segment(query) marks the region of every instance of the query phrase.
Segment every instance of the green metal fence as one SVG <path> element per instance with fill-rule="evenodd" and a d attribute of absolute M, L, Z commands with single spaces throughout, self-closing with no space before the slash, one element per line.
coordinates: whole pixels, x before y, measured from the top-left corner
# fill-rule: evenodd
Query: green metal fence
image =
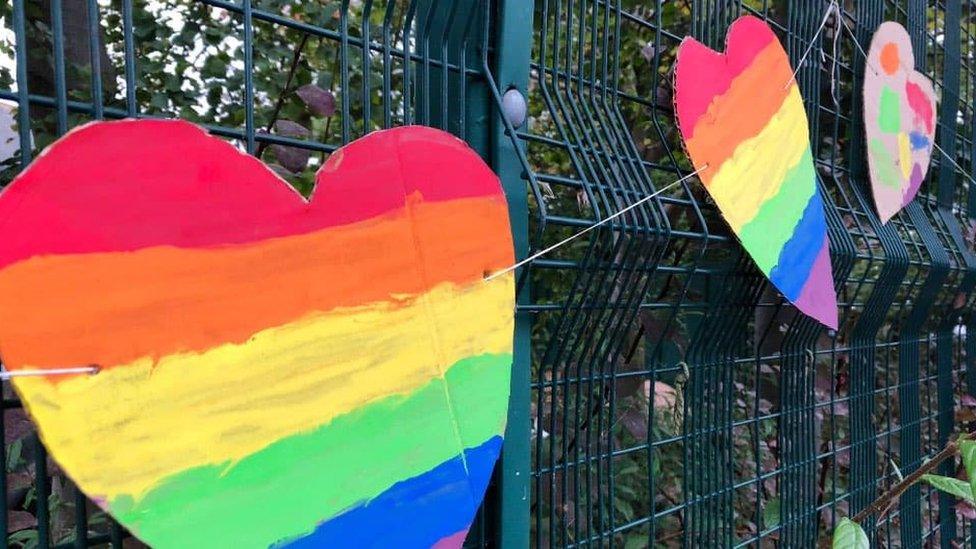
<path fill-rule="evenodd" d="M 512 405 L 503 458 L 468 544 L 513 547 L 813 546 L 826 539 L 836 519 L 852 515 L 939 449 L 954 430 L 971 430 L 976 410 L 970 387 L 976 387 L 976 342 L 966 338 L 976 281 L 976 189 L 968 185 L 975 168 L 976 3 L 962 0 L 852 0 L 840 7 L 857 40 L 830 20 L 798 74 L 827 212 L 842 328 L 830 333 L 784 304 L 744 255 L 697 181 L 689 181 L 520 270 Z M 0 3 L 0 98 L 16 105 L 20 143 L 32 143 L 0 166 L 0 181 L 9 181 L 45 144 L 82 122 L 102 118 L 180 116 L 201 124 L 271 164 L 302 192 L 309 192 L 315 170 L 335 148 L 377 128 L 416 123 L 443 127 L 468 141 L 499 173 L 509 196 L 518 255 L 526 256 L 620 210 L 690 171 L 672 118 L 671 76 L 677 44 L 688 34 L 720 49 L 729 23 L 746 12 L 768 19 L 796 63 L 814 38 L 829 3 L 819 0 L 16 0 Z M 883 19 L 901 21 L 912 35 L 918 68 L 931 76 L 941 97 L 938 142 L 952 159 L 937 154 L 918 199 L 886 225 L 879 224 L 868 192 L 859 91 L 870 34 Z M 127 535 L 81 495 L 47 457 L 8 386 L 4 386 L 4 522 L 8 546 L 122 546 Z M 971 515 L 946 496 L 915 486 L 891 510 L 867 523 L 874 543 L 887 547 L 970 545 Z M 514 87 L 528 99 L 529 122 L 516 129 L 501 116 L 502 95 Z M 323 92 L 312 106 L 296 90 L 311 83 Z"/>

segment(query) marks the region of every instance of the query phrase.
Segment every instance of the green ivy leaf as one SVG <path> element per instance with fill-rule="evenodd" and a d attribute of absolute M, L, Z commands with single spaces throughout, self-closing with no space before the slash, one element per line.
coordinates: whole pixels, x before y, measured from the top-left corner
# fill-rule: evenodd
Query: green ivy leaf
<path fill-rule="evenodd" d="M 970 440 L 964 440 L 959 443 L 960 451 L 963 463 L 969 479 L 971 493 L 976 494 L 976 441 Z"/>
<path fill-rule="evenodd" d="M 939 490 L 950 494 L 958 498 L 966 500 L 972 503 L 976 503 L 970 483 L 956 478 L 937 475 L 923 475 L 922 480 Z"/>
<path fill-rule="evenodd" d="M 832 541 L 832 549 L 870 549 L 869 540 L 861 526 L 847 518 L 842 518 L 835 528 Z"/>
<path fill-rule="evenodd" d="M 773 498 L 768 501 L 763 510 L 763 520 L 765 528 L 774 528 L 780 525 L 781 519 L 781 502 L 779 498 Z"/>
<path fill-rule="evenodd" d="M 640 536 L 634 535 L 627 538 L 625 542 L 624 549 L 646 549 L 648 546 L 647 540 L 644 536 Z"/>

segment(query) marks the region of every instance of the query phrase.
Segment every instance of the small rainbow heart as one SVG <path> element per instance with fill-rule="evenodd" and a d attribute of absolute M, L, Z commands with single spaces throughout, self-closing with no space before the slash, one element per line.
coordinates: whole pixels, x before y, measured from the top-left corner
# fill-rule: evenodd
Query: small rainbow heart
<path fill-rule="evenodd" d="M 867 143 L 869 172 L 875 204 L 882 222 L 886 222 L 912 200 L 917 194 L 929 167 L 934 142 L 937 117 L 937 104 L 935 91 L 931 81 L 924 75 L 914 70 L 914 55 L 909 34 L 899 23 L 886 22 L 881 24 L 873 36 L 869 51 L 863 91 L 865 128 Z"/>
<path fill-rule="evenodd" d="M 789 58 L 770 28 L 759 18 L 748 16 L 737 19 L 728 30 L 726 53 L 716 52 L 688 36 L 678 50 L 675 72 L 675 108 L 678 125 L 688 154 L 703 183 L 733 231 L 762 272 L 784 296 L 802 312 L 835 329 L 839 321 L 832 277 L 826 221 L 810 147 L 808 124 L 799 90 L 793 79 Z"/>
<path fill-rule="evenodd" d="M 159 548 L 304 546 L 459 547 L 481 501 L 499 451 L 507 415 L 513 336 L 514 282 L 510 274 L 485 283 L 483 274 L 512 264 L 513 252 L 506 202 L 497 178 L 473 151 L 451 135 L 430 128 L 410 127 L 373 133 L 334 153 L 318 175 L 316 192 L 308 203 L 255 158 L 183 121 L 98 122 L 74 131 L 53 145 L 0 194 L 0 351 L 10 371 L 98 364 L 98 374 L 14 379 L 14 383 L 52 454 L 78 486 L 142 540 Z"/>

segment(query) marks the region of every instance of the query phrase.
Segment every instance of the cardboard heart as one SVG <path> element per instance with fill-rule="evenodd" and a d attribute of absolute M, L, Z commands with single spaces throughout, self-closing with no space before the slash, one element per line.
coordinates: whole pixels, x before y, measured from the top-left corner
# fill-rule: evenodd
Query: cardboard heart
<path fill-rule="evenodd" d="M 838 327 L 836 296 L 832 279 L 827 228 L 810 146 L 807 118 L 788 57 L 772 30 L 760 19 L 746 15 L 736 20 L 728 30 L 726 53 L 716 52 L 687 36 L 678 49 L 675 72 L 675 113 L 685 148 L 701 180 L 731 228 L 764 275 L 798 310 L 832 328 Z"/>
<path fill-rule="evenodd" d="M 886 22 L 881 24 L 873 36 L 868 54 L 863 92 L 864 108 L 864 123 L 866 134 L 870 179 L 876 207 L 881 220 L 885 222 L 912 200 L 917 193 L 929 167 L 937 123 L 937 99 L 932 82 L 924 75 L 914 70 L 915 63 L 911 41 L 906 29 L 896 22 Z"/>
<path fill-rule="evenodd" d="M 122 121 L 87 125 L 55 143 L 0 194 L 0 352 L 9 371 L 98 364 L 98 374 L 14 379 L 14 383 L 52 454 L 79 487 L 140 538 L 155 547 L 381 546 L 398 547 L 460 546 L 482 498 L 500 448 L 507 412 L 512 351 L 514 291 L 512 275 L 484 282 L 483 274 L 512 264 L 513 252 L 506 203 L 497 177 L 462 141 L 432 128 L 408 127 L 373 133 L 335 152 L 320 171 L 314 197 L 307 202 L 260 162 L 190 124 L 176 121 Z"/>

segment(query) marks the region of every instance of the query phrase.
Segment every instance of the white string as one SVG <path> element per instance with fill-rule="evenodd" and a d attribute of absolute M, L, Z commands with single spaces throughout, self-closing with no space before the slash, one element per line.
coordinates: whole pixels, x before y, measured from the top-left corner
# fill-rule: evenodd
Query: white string
<path fill-rule="evenodd" d="M 795 80 L 797 74 L 812 50 L 820 34 L 823 30 L 832 13 L 837 13 L 839 19 L 839 7 L 836 0 L 831 0 L 824 14 L 824 16 L 817 30 L 811 40 L 806 50 L 801 57 L 796 66 L 790 78 L 784 85 L 784 89 L 788 88 Z"/>
<path fill-rule="evenodd" d="M 853 30 L 842 17 L 841 22 L 843 26 L 849 33 L 855 45 L 863 57 L 864 57 L 866 66 L 870 67 L 873 72 L 877 75 L 880 74 L 875 66 L 874 68 L 868 55 L 861 45 L 855 34 Z"/>
<path fill-rule="evenodd" d="M 837 80 L 835 76 L 837 74 L 838 54 L 838 46 L 841 33 L 839 29 L 835 26 L 832 44 L 832 53 L 830 71 L 831 97 L 836 111 L 840 112 L 841 109 L 837 93 Z M 840 7 L 835 4 L 835 9 L 836 19 L 843 25 L 843 16 L 840 10 Z"/>
<path fill-rule="evenodd" d="M 538 252 L 508 267 L 484 277 L 485 283 L 498 277 L 513 271 L 522 266 L 535 260 L 585 234 L 590 231 L 615 219 L 652 199 L 671 188 L 683 182 L 707 169 L 709 165 L 705 164 L 700 168 L 663 187 L 652 194 L 643 198 L 610 216 L 566 238 L 561 241 Z"/>
<path fill-rule="evenodd" d="M 94 365 L 89 366 L 48 369 L 26 370 L 19 370 L 11 371 L 5 370 L 0 370 L 0 380 L 8 380 L 15 377 L 34 377 L 54 375 L 86 374 L 95 374 L 99 372 L 100 368 Z"/>
<path fill-rule="evenodd" d="M 933 147 L 941 153 L 957 170 L 961 174 L 965 177 L 972 183 L 976 186 L 976 180 L 968 173 L 946 152 L 933 140 L 932 143 Z"/>
<path fill-rule="evenodd" d="M 941 153 L 943 157 L 949 161 L 962 176 L 966 178 L 976 186 L 976 180 L 953 159 L 953 157 L 940 147 L 933 138 L 932 142 L 932 146 Z M 853 41 L 863 56 L 864 56 L 866 65 L 870 67 L 875 74 L 879 74 L 876 68 L 871 65 L 870 60 L 867 54 L 863 49 L 852 29 L 842 20 L 844 26 L 848 31 Z"/>

